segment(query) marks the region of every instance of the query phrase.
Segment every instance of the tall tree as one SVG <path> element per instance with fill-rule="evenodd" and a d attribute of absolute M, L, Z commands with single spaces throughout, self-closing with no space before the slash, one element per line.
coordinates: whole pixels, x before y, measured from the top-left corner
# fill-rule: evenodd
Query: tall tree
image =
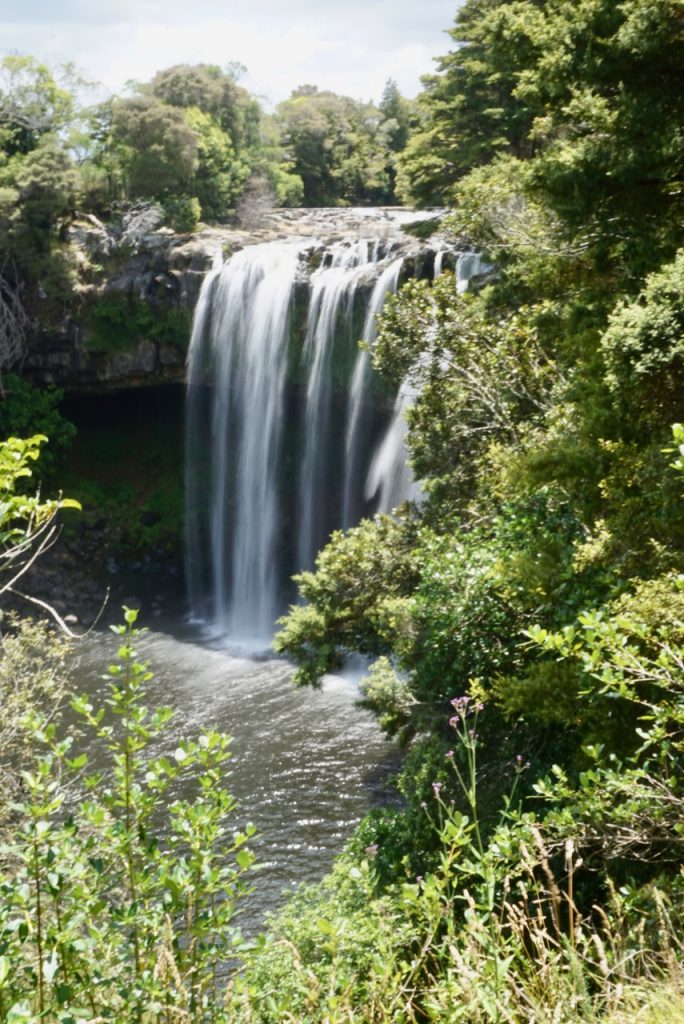
<path fill-rule="evenodd" d="M 489 161 L 498 154 L 528 155 L 535 149 L 529 131 L 539 107 L 517 94 L 517 87 L 525 69 L 533 65 L 540 53 L 533 30 L 545 0 L 468 0 L 459 11 L 450 34 L 456 48 L 437 61 L 438 72 L 423 78 L 425 89 L 418 101 L 418 126 L 400 161 L 400 189 L 405 198 L 423 205 L 448 202 L 455 182 L 474 167 Z"/>
<path fill-rule="evenodd" d="M 304 185 L 304 203 L 308 206 L 332 206 L 351 203 L 384 203 L 391 198 L 391 187 L 387 165 L 388 146 L 381 130 L 382 116 L 375 106 L 309 86 L 303 86 L 293 92 L 292 96 L 278 106 L 277 111 L 284 145 L 291 159 L 294 172 L 300 176 Z"/>

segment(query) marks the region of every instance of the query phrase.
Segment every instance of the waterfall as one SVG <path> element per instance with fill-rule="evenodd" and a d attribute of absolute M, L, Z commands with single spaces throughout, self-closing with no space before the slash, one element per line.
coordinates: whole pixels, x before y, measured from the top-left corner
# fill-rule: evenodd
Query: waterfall
<path fill-rule="evenodd" d="M 389 292 L 396 290 L 403 261 L 392 254 L 393 242 L 360 240 L 323 247 L 302 240 L 259 244 L 242 250 L 207 274 L 196 309 L 188 357 L 188 396 L 186 408 L 186 567 L 192 615 L 238 642 L 269 640 L 277 616 L 294 596 L 290 578 L 295 571 L 312 567 L 317 553 L 334 530 L 374 510 L 362 488 L 376 448 L 388 422 L 387 404 L 365 353 L 358 350 L 358 339 L 375 340 L 375 317 Z"/>
<path fill-rule="evenodd" d="M 282 439 L 283 393 L 287 363 L 287 327 L 291 298 L 299 263 L 298 248 L 291 244 L 264 244 L 241 250 L 205 280 L 196 312 L 188 360 L 188 422 L 191 430 L 209 424 L 203 440 L 192 434 L 188 454 L 188 564 L 194 613 L 202 614 L 201 588 L 202 540 L 209 538 L 211 618 L 219 630 L 235 636 L 265 635 L 272 627 L 279 609 L 277 559 L 279 510 L 277 469 Z M 197 447 L 197 443 L 211 443 L 211 462 L 207 468 Z M 196 507 L 198 493 L 207 496 L 206 514 Z M 206 393 L 209 380 L 213 382 L 210 396 Z"/>
<path fill-rule="evenodd" d="M 420 484 L 414 479 L 409 462 L 406 444 L 407 426 L 406 414 L 416 400 L 416 392 L 410 381 L 404 380 L 396 397 L 392 419 L 371 463 L 365 485 L 365 498 L 376 502 L 376 511 L 389 514 L 405 500 L 419 500 L 421 492 Z M 455 270 L 456 289 L 459 294 L 466 292 L 473 278 L 490 272 L 494 269 L 493 265 L 485 263 L 479 253 L 467 252 L 459 255 Z M 445 252 L 440 250 L 435 254 L 433 278 L 437 277 L 442 271 Z"/>
<path fill-rule="evenodd" d="M 302 362 L 308 367 L 304 444 L 299 487 L 300 507 L 297 551 L 299 568 L 312 568 L 316 554 L 327 538 L 324 518 L 317 515 L 321 496 L 326 485 L 330 422 L 330 362 L 339 324 L 341 310 L 346 322 L 353 318 L 354 301 L 357 289 L 363 275 L 377 256 L 377 245 L 369 257 L 368 242 L 360 241 L 353 245 L 334 245 L 327 261 L 311 275 L 311 296 Z"/>
<path fill-rule="evenodd" d="M 371 368 L 368 348 L 364 348 L 358 353 L 350 386 L 345 443 L 345 471 L 342 521 L 345 528 L 358 521 L 361 514 L 359 498 L 360 466 L 359 438 L 362 436 L 364 401 L 367 389 L 367 381 Z M 388 265 L 377 280 L 369 302 L 362 338 L 366 345 L 371 348 L 376 336 L 376 318 L 381 309 L 388 294 L 396 291 L 404 259 L 400 257 Z"/>
<path fill-rule="evenodd" d="M 363 516 L 378 511 L 390 513 L 399 503 L 420 497 L 420 487 L 413 479 L 406 455 L 406 413 L 417 395 L 406 380 L 392 403 L 373 371 L 368 350 L 376 338 L 376 317 L 407 265 L 392 239 L 375 237 L 324 244 L 306 238 L 258 244 L 241 250 L 223 263 L 219 255 L 204 281 L 195 313 L 188 357 L 186 419 L 186 570 L 192 615 L 235 642 L 269 643 L 277 617 L 296 596 L 290 579 L 295 572 L 313 567 L 315 556 L 334 529 L 352 526 Z M 456 262 L 456 290 L 465 291 L 471 278 L 492 270 L 477 253 L 462 253 Z M 436 275 L 443 267 L 444 249 L 431 261 Z M 360 338 L 368 347 L 359 351 Z"/>
<path fill-rule="evenodd" d="M 368 500 L 376 499 L 378 512 L 389 514 L 404 501 L 417 499 L 420 494 L 420 487 L 414 479 L 408 460 L 406 441 L 407 428 L 406 413 L 414 403 L 416 396 L 415 390 L 406 380 L 402 385 L 395 401 L 392 419 L 371 464 L 365 484 L 365 496 Z"/>
<path fill-rule="evenodd" d="M 487 274 L 494 270 L 494 266 L 485 262 L 482 258 L 481 254 L 476 252 L 463 252 L 458 258 L 456 266 L 456 287 L 459 294 L 468 290 L 471 280 L 476 277 Z"/>

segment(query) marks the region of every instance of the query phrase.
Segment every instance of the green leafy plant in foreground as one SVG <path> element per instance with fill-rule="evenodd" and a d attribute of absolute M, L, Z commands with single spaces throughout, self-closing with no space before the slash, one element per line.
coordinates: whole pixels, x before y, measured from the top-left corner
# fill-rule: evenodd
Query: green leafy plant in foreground
<path fill-rule="evenodd" d="M 178 743 L 169 757 L 152 751 L 172 716 L 169 708 L 150 711 L 143 702 L 151 675 L 134 650 L 136 611 L 125 609 L 125 625 L 113 628 L 121 639 L 117 662 L 109 668 L 109 696 L 98 710 L 83 696 L 72 701 L 82 728 L 107 755 L 107 768 L 88 775 L 88 755 L 74 750 L 81 733 L 74 727 L 61 739 L 55 724 L 34 715 L 31 722 L 35 751 L 32 763 L 21 772 L 23 798 L 11 804 L 16 834 L 2 846 L 0 886 L 0 1018 L 19 1024 L 40 1020 L 67 1024 L 88 1019 L 134 1022 L 222 1022 L 221 972 L 243 944 L 233 920 L 254 857 L 247 845 L 254 828 L 230 834 L 225 821 L 236 805 L 221 783 L 230 740 L 223 734 L 205 731 L 197 741 Z M 173 798 L 180 781 L 193 792 L 187 799 Z"/>
<path fill-rule="evenodd" d="M 530 769 L 521 756 L 514 761 L 512 785 L 503 800 L 497 822 L 484 822 L 481 812 L 480 730 L 483 707 L 475 698 L 455 697 L 451 722 L 454 749 L 445 756 L 455 778 L 456 800 L 450 800 L 444 783 L 434 781 L 432 798 L 424 804 L 425 828 L 437 832 L 439 851 L 434 868 L 378 891 L 376 867 L 378 844 L 370 844 L 361 855 L 346 854 L 319 887 L 305 889 L 271 922 L 271 929 L 247 960 L 244 976 L 234 978 L 230 989 L 235 1024 L 345 1024 L 351 1020 L 366 1024 L 530 1024 L 595 1024 L 632 1019 L 655 1020 L 655 1008 L 669 1002 L 663 1021 L 679 1021 L 684 1004 L 678 936 L 682 897 L 678 884 L 615 885 L 607 873 L 601 875 L 602 897 L 592 903 L 596 877 L 570 827 L 563 832 L 556 817 L 521 809 L 519 798 L 521 776 Z M 547 781 L 546 803 L 562 808 L 568 795 L 562 782 L 555 783 Z M 605 791 L 604 819 L 609 831 L 613 793 Z"/>

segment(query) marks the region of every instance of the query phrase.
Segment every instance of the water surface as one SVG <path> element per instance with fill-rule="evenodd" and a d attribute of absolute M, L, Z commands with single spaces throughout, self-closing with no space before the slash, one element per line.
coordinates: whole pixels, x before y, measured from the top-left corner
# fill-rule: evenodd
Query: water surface
<path fill-rule="evenodd" d="M 358 707 L 358 672 L 326 677 L 320 690 L 295 688 L 292 665 L 273 656 L 241 656 L 213 644 L 192 627 L 173 632 L 149 631 L 135 645 L 155 673 L 147 703 L 172 705 L 176 713 L 163 742 L 174 746 L 180 738 L 194 738 L 204 726 L 228 733 L 233 738 L 228 787 L 240 804 L 233 818 L 236 830 L 251 819 L 260 833 L 254 846 L 261 869 L 253 875 L 254 891 L 247 899 L 241 924 L 248 933 L 260 925 L 264 913 L 282 903 L 283 893 L 301 883 L 321 879 L 367 809 L 392 799 L 388 776 L 398 757 L 395 748 L 382 737 L 374 717 Z M 95 695 L 106 691 L 102 673 L 115 655 L 117 640 L 113 635 L 100 634 L 89 640 L 80 657 L 76 686 Z"/>

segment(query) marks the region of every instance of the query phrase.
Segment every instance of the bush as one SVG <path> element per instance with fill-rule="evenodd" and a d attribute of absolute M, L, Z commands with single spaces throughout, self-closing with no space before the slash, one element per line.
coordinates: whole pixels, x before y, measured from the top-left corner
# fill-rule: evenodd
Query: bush
<path fill-rule="evenodd" d="M 82 727 L 109 761 L 104 771 L 88 773 L 88 754 L 76 750 L 82 734 L 74 728 L 61 738 L 55 724 L 38 712 L 26 720 L 33 751 L 21 773 L 22 799 L 14 804 L 15 836 L 3 849 L 0 882 L 0 1016 L 19 1024 L 40 1018 L 66 1022 L 82 1019 L 208 1022 L 227 1021 L 217 994 L 217 972 L 242 946 L 232 921 L 253 857 L 247 845 L 253 826 L 229 836 L 226 821 L 235 803 L 222 785 L 223 766 L 228 756 L 228 737 L 208 730 L 193 742 L 176 742 L 168 757 L 152 748 L 172 718 L 169 708 L 148 709 L 143 702 L 151 675 L 134 651 L 136 612 L 125 609 L 125 625 L 114 629 L 121 639 L 117 663 L 110 668 L 109 697 L 99 710 L 84 696 L 71 702 Z M 171 797 L 181 776 L 194 787 L 194 795 L 186 800 Z"/>
<path fill-rule="evenodd" d="M 165 222 L 175 231 L 183 233 L 191 232 L 195 230 L 200 220 L 202 212 L 199 200 L 195 196 L 180 195 L 165 199 L 163 205 L 165 216 Z"/>
<path fill-rule="evenodd" d="M 51 386 L 38 388 L 14 374 L 8 374 L 3 378 L 4 395 L 0 405 L 0 439 L 11 437 L 26 437 L 36 434 L 45 435 L 50 441 L 49 448 L 42 452 L 40 463 L 41 474 L 44 479 L 54 477 L 56 465 L 71 443 L 76 433 L 76 427 L 59 413 L 59 405 L 63 397 L 63 392 Z"/>

